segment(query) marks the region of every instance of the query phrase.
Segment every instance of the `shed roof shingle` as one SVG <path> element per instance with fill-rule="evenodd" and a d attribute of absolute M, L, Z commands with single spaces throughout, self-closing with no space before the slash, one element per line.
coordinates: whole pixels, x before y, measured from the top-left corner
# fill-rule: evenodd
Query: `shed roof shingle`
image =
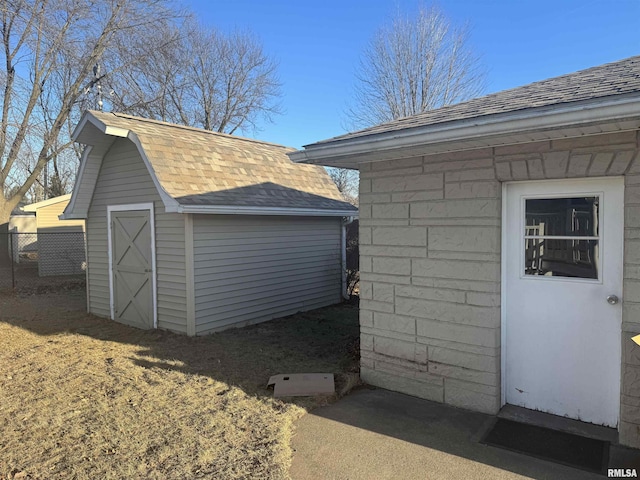
<path fill-rule="evenodd" d="M 322 167 L 292 163 L 286 154 L 294 149 L 265 142 L 121 114 L 92 111 L 88 112 L 105 125 L 131 131 L 136 135 L 162 188 L 182 205 L 214 205 L 339 210 L 354 212 L 356 208 L 343 200 L 335 185 Z"/>
<path fill-rule="evenodd" d="M 392 121 L 311 144 L 304 147 L 342 141 L 372 135 L 417 127 L 422 127 L 454 121 L 528 109 L 595 99 L 609 96 L 640 92 L 640 56 L 635 56 L 623 60 L 598 66 L 488 95 L 460 103 L 443 107 Z"/>

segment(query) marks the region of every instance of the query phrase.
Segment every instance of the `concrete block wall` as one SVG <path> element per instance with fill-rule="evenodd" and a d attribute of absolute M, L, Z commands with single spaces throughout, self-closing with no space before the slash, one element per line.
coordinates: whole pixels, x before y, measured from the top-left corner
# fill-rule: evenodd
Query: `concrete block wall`
<path fill-rule="evenodd" d="M 624 158 L 633 157 L 625 172 L 625 216 L 624 262 L 623 318 L 622 329 L 622 371 L 621 418 L 619 428 L 620 443 L 640 449 L 640 347 L 631 341 L 631 337 L 640 333 L 640 152 L 640 132 L 638 132 L 635 156 L 630 149 Z"/>
<path fill-rule="evenodd" d="M 434 155 L 360 165 L 361 337 L 362 377 L 366 382 L 420 397 L 488 413 L 496 413 L 500 407 L 500 278 L 501 182 L 615 175 L 626 175 L 625 212 L 625 280 L 623 334 L 623 388 L 620 432 L 623 443 L 640 445 L 640 348 L 626 342 L 629 333 L 640 331 L 640 132 L 628 132 Z"/>
<path fill-rule="evenodd" d="M 495 175 L 491 148 L 472 152 L 424 157 L 365 165 L 361 171 L 360 199 L 361 319 L 362 377 L 367 382 L 432 400 L 492 413 L 498 411 L 500 395 L 500 244 L 501 186 Z"/>

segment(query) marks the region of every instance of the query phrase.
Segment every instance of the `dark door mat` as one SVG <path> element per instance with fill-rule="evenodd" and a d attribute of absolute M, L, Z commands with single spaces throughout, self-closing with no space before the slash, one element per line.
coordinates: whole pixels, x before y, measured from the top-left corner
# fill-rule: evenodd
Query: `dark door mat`
<path fill-rule="evenodd" d="M 481 443 L 521 453 L 538 458 L 597 473 L 604 473 L 608 463 L 609 442 L 583 437 L 568 433 L 500 418 L 485 435 Z"/>

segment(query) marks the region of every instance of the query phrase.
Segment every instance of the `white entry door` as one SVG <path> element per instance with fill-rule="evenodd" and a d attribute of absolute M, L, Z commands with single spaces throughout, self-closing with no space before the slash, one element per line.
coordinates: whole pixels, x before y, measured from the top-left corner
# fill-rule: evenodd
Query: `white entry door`
<path fill-rule="evenodd" d="M 505 402 L 511 404 L 596 424 L 617 427 L 619 415 L 621 353 L 623 230 L 623 178 L 618 178 L 590 179 L 512 183 L 507 185 L 504 217 L 505 307 L 504 325 L 506 341 L 503 345 Z"/>

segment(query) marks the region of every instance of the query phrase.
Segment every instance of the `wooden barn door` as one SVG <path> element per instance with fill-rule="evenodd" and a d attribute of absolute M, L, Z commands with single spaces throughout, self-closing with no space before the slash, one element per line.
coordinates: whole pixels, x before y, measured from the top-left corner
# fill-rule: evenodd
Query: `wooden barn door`
<path fill-rule="evenodd" d="M 110 211 L 111 240 L 111 263 L 112 315 L 114 320 L 143 329 L 149 329 L 154 327 L 153 283 L 153 262 L 151 210 L 131 210 L 127 211 Z"/>

